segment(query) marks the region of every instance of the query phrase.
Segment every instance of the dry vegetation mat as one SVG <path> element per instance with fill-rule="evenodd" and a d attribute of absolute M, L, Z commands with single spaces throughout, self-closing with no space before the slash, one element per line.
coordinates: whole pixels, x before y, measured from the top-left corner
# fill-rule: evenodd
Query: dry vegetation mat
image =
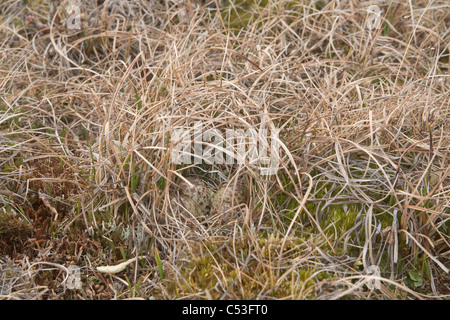
<path fill-rule="evenodd" d="M 321 1 L 313 0 L 99 1 L 3 0 L 0 7 L 0 299 L 446 299 L 450 297 L 450 82 L 449 71 L 450 9 L 448 1 Z M 268 128 L 279 132 L 278 168 L 274 174 L 262 174 L 252 160 L 211 163 L 204 154 L 191 163 L 175 163 L 172 157 L 178 142 L 173 139 L 176 128 L 184 128 L 195 137 L 195 125 L 201 122 L 204 133 Z M 206 138 L 199 147 L 211 145 Z"/>

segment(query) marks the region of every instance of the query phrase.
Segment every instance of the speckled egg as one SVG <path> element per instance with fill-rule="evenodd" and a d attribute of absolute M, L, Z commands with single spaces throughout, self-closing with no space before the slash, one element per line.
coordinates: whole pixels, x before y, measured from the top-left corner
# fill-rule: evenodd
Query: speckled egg
<path fill-rule="evenodd" d="M 219 215 L 225 221 L 229 220 L 241 211 L 235 207 L 239 206 L 238 205 L 246 202 L 246 197 L 244 191 L 242 187 L 239 183 L 231 183 L 229 184 L 225 183 L 220 186 L 215 194 L 212 198 L 211 203 L 211 213 Z"/>
<path fill-rule="evenodd" d="M 196 177 L 187 177 L 186 179 L 189 183 L 183 180 L 179 184 L 179 201 L 181 205 L 193 215 L 196 217 L 202 217 L 207 215 L 210 213 L 211 205 L 211 200 L 212 192 L 203 181 Z"/>

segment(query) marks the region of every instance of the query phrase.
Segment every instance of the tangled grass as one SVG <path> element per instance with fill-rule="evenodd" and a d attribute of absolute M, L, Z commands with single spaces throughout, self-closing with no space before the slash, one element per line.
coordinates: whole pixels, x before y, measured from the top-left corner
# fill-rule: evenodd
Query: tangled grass
<path fill-rule="evenodd" d="M 49 0 L 5 0 L 0 5 L 0 216 L 0 299 L 123 299 L 128 298 L 181 299 L 447 299 L 450 295 L 450 121 L 449 69 L 450 9 L 446 0 L 373 2 L 297 0 L 169 1 L 82 1 L 79 28 L 69 28 L 68 3 Z M 176 165 L 170 161 L 174 127 L 192 128 L 197 120 L 207 129 L 280 128 L 280 168 L 276 175 L 261 176 L 252 163 L 215 165 L 207 164 Z M 248 201 L 241 207 L 242 219 L 221 223 L 213 216 L 207 222 L 181 216 L 171 194 L 183 176 L 195 175 L 214 188 L 225 181 L 242 180 Z M 95 267 L 115 264 L 139 256 L 138 261 L 117 274 L 100 274 Z M 375 2 L 382 11 L 379 28 L 369 28 L 366 9 Z M 68 286 L 71 264 L 81 268 L 81 288 L 71 290 Z"/>

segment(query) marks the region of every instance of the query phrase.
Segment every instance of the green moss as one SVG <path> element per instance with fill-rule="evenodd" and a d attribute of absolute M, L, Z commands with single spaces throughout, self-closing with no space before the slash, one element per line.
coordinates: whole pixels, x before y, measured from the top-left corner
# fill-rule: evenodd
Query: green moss
<path fill-rule="evenodd" d="M 281 252 L 283 238 L 276 234 L 269 233 L 265 231 L 259 234 L 255 242 L 243 239 L 233 241 L 224 239 L 223 243 L 204 243 L 192 247 L 193 252 L 189 252 L 190 259 L 177 274 L 168 274 L 166 278 L 172 295 L 181 296 L 193 294 L 200 295 L 208 291 L 210 297 L 214 299 L 220 299 L 225 292 L 220 292 L 220 288 L 226 290 L 226 297 L 234 299 L 254 299 L 262 293 L 275 298 L 283 298 L 300 292 L 314 286 L 317 282 L 327 279 L 332 279 L 334 275 L 318 271 L 311 265 L 302 266 L 294 265 L 296 259 L 307 254 L 302 246 L 304 239 L 290 240 L 286 241 L 283 252 L 288 258 L 284 260 L 278 269 L 278 258 Z M 185 283 L 180 286 L 175 283 Z"/>
<path fill-rule="evenodd" d="M 261 9 L 267 7 L 269 2 L 268 0 L 234 0 L 229 2 L 223 9 L 222 13 L 222 17 L 223 21 L 227 24 L 228 28 L 238 31 L 246 28 L 253 23 L 260 17 Z"/>

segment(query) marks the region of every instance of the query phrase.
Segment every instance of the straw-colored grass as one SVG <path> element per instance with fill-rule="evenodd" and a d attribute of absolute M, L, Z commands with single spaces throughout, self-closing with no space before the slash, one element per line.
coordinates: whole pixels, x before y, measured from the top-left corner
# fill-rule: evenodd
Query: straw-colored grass
<path fill-rule="evenodd" d="M 0 299 L 116 299 L 133 298 L 176 299 L 447 299 L 450 295 L 450 83 L 449 72 L 450 8 L 447 0 L 378 1 L 381 12 L 379 28 L 370 28 L 367 11 L 371 1 L 262 0 L 204 1 L 82 1 L 80 28 L 68 29 L 68 3 L 49 0 L 4 0 L 0 8 Z M 201 121 L 205 129 L 243 129 L 267 127 L 280 129 L 280 169 L 276 175 L 262 176 L 252 163 L 178 165 L 171 162 L 173 128 L 194 128 L 195 121 Z M 222 182 L 241 181 L 247 201 L 239 205 L 239 215 L 225 221 L 215 214 L 202 220 L 182 212 L 174 196 L 181 178 L 195 175 L 215 191 Z M 95 267 L 115 265 L 135 257 L 140 258 L 118 274 L 99 273 Z M 81 267 L 81 289 L 68 289 L 70 265 Z M 375 288 L 369 270 L 380 270 Z"/>

